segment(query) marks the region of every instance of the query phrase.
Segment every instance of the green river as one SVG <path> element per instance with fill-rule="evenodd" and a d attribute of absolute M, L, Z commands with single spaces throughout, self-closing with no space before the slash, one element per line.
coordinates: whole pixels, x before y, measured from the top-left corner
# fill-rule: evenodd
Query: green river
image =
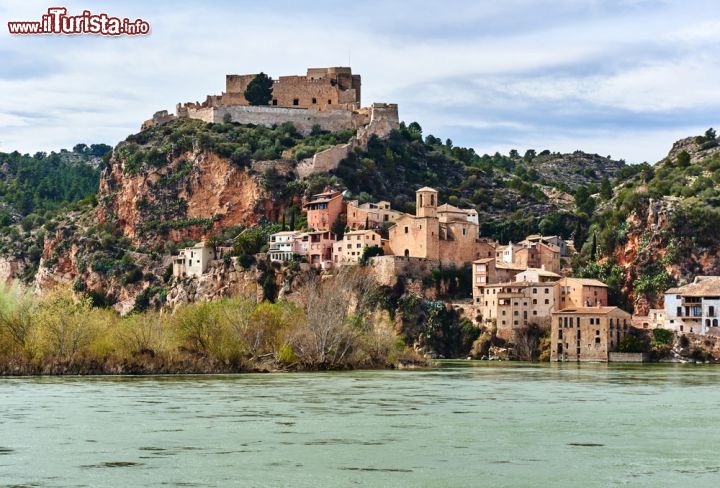
<path fill-rule="evenodd" d="M 432 370 L 176 377 L 68 377 L 0 378 L 0 486 L 79 487 L 229 486 L 256 487 L 522 487 L 527 486 L 550 487 L 716 487 L 720 485 L 720 367 L 703 365 L 602 365 L 497 363 L 457 361 Z"/>

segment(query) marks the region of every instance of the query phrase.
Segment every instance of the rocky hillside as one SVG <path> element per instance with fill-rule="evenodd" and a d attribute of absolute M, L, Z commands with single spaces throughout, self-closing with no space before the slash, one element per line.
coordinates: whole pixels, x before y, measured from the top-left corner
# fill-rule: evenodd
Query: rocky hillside
<path fill-rule="evenodd" d="M 720 274 L 720 150 L 714 131 L 709 130 L 705 135 L 684 139 L 675 143 L 667 156 L 653 166 L 640 164 L 638 173 L 617 183 L 611 199 L 599 205 L 588 234 L 596 236 L 587 240 L 583 249 L 584 266 L 579 273 L 605 279 L 629 297 L 628 307 L 634 304 L 637 312 L 644 313 L 648 308 L 662 305 L 662 292 L 671 285 L 685 283 L 702 274 Z"/>

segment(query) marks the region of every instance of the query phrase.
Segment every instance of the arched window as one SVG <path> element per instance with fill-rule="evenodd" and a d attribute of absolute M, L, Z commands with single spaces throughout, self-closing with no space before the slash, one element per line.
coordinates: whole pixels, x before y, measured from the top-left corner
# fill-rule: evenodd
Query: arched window
<path fill-rule="evenodd" d="M 718 327 L 718 319 L 713 319 L 712 326 L 714 327 Z"/>
<path fill-rule="evenodd" d="M 410 255 L 410 254 L 408 249 L 407 248 L 404 252 L 404 256 L 407 257 L 411 256 Z"/>

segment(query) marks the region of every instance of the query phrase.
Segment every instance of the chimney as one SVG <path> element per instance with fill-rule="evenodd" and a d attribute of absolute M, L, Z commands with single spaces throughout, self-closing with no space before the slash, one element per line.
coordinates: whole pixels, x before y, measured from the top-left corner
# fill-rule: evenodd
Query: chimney
<path fill-rule="evenodd" d="M 541 266 L 541 270 L 545 271 L 543 270 L 545 270 L 545 266 L 543 263 Z"/>

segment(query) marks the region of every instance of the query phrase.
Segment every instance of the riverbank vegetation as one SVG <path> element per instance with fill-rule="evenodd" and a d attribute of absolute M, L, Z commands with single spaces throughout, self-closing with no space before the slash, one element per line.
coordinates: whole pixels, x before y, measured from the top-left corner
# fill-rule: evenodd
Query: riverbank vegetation
<path fill-rule="evenodd" d="M 300 287 L 297 302 L 284 301 L 256 303 L 253 299 L 236 298 L 182 305 L 173 312 L 149 311 L 121 317 L 111 310 L 93 307 L 89 297 L 75 293 L 70 287 L 59 287 L 41 296 L 30 295 L 16 287 L 5 289 L 0 295 L 0 374 L 145 374 L 212 373 L 287 370 L 329 370 L 396 367 L 402 363 L 423 363 L 422 359 L 404 345 L 385 319 L 387 314 L 378 307 L 376 289 L 364 275 L 352 271 L 328 280 L 309 280 Z"/>

